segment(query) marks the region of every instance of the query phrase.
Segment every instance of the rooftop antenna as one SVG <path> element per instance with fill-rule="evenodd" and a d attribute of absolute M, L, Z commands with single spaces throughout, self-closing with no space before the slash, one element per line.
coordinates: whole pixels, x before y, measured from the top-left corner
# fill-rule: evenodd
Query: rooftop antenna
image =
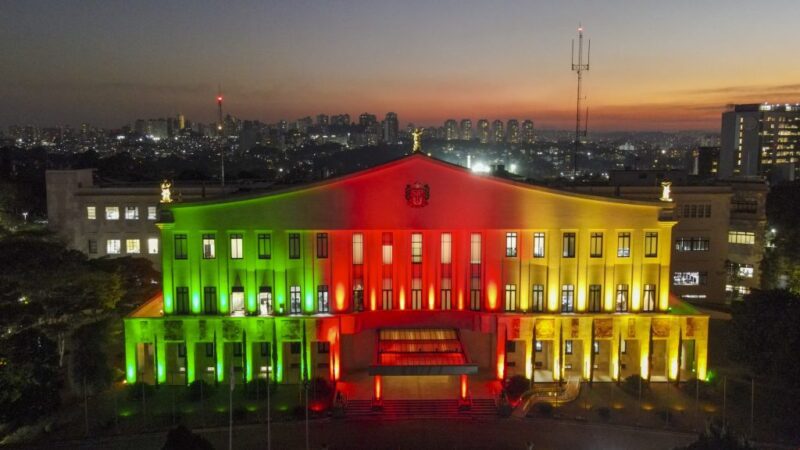
<path fill-rule="evenodd" d="M 589 71 L 590 51 L 590 40 L 587 42 L 586 61 L 584 64 L 583 39 L 583 28 L 579 22 L 578 33 L 578 39 L 577 60 L 576 62 L 575 42 L 573 38 L 572 45 L 572 71 L 577 72 L 577 93 L 576 116 L 575 139 L 572 157 L 572 172 L 576 175 L 578 168 L 577 159 L 581 136 L 581 114 L 582 88 L 582 76 L 584 71 Z M 588 107 L 587 109 L 587 123 L 588 121 Z"/>
<path fill-rule="evenodd" d="M 218 84 L 217 106 L 218 104 L 218 116 L 217 129 L 218 141 L 220 146 L 221 168 L 221 187 L 224 188 L 225 184 L 225 164 L 224 151 L 225 153 L 223 138 L 224 131 L 223 128 L 223 114 L 222 107 L 223 97 L 221 91 L 221 86 Z"/>

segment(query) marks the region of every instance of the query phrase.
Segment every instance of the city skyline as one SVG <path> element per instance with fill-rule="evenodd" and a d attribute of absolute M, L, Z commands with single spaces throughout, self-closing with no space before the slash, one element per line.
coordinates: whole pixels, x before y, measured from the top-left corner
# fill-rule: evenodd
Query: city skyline
<path fill-rule="evenodd" d="M 576 2 L 554 5 L 511 2 L 490 9 L 480 3 L 386 4 L 352 1 L 318 4 L 302 1 L 291 5 L 251 3 L 224 6 L 175 3 L 162 8 L 147 4 L 135 9 L 121 3 L 63 5 L 56 2 L 9 2 L 0 35 L 8 47 L 0 57 L 4 82 L 0 87 L 6 106 L 0 114 L 0 127 L 15 124 L 47 125 L 88 123 L 114 128 L 140 117 L 164 117 L 182 114 L 208 123 L 214 120 L 217 85 L 222 84 L 226 112 L 238 117 L 272 122 L 325 113 L 397 112 L 400 124 L 440 124 L 450 118 L 492 119 L 532 118 L 539 129 L 569 129 L 574 123 L 575 77 L 569 70 L 570 44 L 580 20 L 593 43 L 592 70 L 585 79 L 590 130 L 718 130 L 720 113 L 731 103 L 796 102 L 800 99 L 800 65 L 783 56 L 791 53 L 791 41 L 780 37 L 800 11 L 800 5 L 778 0 L 766 4 L 717 2 L 646 6 L 624 0 L 601 5 Z M 770 27 L 743 33 L 749 23 L 770 23 Z"/>

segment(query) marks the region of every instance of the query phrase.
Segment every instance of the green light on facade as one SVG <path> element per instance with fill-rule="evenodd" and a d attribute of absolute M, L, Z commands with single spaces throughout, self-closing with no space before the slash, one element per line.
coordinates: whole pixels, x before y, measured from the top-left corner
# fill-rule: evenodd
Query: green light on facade
<path fill-rule="evenodd" d="M 255 295 L 254 293 L 250 292 L 249 294 L 248 292 L 247 303 L 247 310 L 252 313 L 256 312 L 257 310 L 257 305 Z"/>
<path fill-rule="evenodd" d="M 227 293 L 223 292 L 220 295 L 220 308 L 221 312 L 225 313 L 229 313 L 230 312 L 229 308 L 228 297 Z"/>
<path fill-rule="evenodd" d="M 202 313 L 201 312 L 201 304 L 199 292 L 195 291 L 192 297 L 192 312 L 196 314 Z"/>
<path fill-rule="evenodd" d="M 132 364 L 128 363 L 126 369 L 126 379 L 127 383 L 132 384 L 136 382 L 136 369 L 135 364 Z"/>
<path fill-rule="evenodd" d="M 313 297 L 311 293 L 307 292 L 305 298 L 305 308 L 306 312 L 314 312 L 314 308 Z"/>
<path fill-rule="evenodd" d="M 163 384 L 166 380 L 166 376 L 164 364 L 160 360 L 157 365 L 157 374 L 158 382 Z"/>
<path fill-rule="evenodd" d="M 172 313 L 173 311 L 173 297 L 171 293 L 164 292 L 164 309 L 165 313 Z"/>
<path fill-rule="evenodd" d="M 222 361 L 218 361 L 216 365 L 216 375 L 217 381 L 223 381 L 224 377 L 224 374 L 223 365 Z"/>

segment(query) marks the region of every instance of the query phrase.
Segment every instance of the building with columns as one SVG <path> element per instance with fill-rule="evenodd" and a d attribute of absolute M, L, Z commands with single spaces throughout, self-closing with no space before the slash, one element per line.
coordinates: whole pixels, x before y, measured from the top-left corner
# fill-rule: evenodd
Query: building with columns
<path fill-rule="evenodd" d="M 125 319 L 127 382 L 183 384 L 198 380 L 243 382 L 268 375 L 275 382 L 294 383 L 320 376 L 341 382 L 357 372 L 373 378 L 376 398 L 394 395 L 381 381 L 400 376 L 445 376 L 460 380 L 459 396 L 468 397 L 467 383 L 480 372 L 501 379 L 518 374 L 549 382 L 576 377 L 606 382 L 637 373 L 656 382 L 705 376 L 709 319 L 670 294 L 671 233 L 675 223 L 671 201 L 651 202 L 570 193 L 473 173 L 466 169 L 416 153 L 388 163 L 336 179 L 252 196 L 162 205 L 158 224 L 162 246 L 163 291 Z"/>

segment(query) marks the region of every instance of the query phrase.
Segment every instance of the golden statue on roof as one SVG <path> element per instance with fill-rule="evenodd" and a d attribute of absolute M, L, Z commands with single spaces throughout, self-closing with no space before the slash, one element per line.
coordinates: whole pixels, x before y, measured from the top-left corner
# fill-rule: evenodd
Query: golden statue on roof
<path fill-rule="evenodd" d="M 161 192 L 161 198 L 160 203 L 173 203 L 171 190 L 172 184 L 169 180 L 165 180 L 160 184 Z"/>
<path fill-rule="evenodd" d="M 424 128 L 415 128 L 411 133 L 413 138 L 413 142 L 412 153 L 421 151 L 422 147 L 421 141 Z"/>

